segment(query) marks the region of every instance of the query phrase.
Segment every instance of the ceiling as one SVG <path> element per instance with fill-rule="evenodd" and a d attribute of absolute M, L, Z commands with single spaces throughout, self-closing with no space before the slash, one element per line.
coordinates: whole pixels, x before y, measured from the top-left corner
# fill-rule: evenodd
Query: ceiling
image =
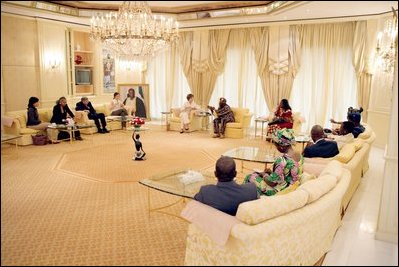
<path fill-rule="evenodd" d="M 173 16 L 178 21 L 182 29 L 187 29 L 201 27 L 232 27 L 251 24 L 288 23 L 300 21 L 304 23 L 311 22 L 315 20 L 333 21 L 338 20 L 360 20 L 368 16 L 386 14 L 390 13 L 392 7 L 397 10 L 398 6 L 398 1 L 147 1 L 154 13 L 163 13 L 167 16 Z M 117 10 L 124 1 L 1 1 L 2 12 L 24 15 L 34 17 L 48 18 L 63 21 L 89 25 L 91 16 L 111 10 Z"/>

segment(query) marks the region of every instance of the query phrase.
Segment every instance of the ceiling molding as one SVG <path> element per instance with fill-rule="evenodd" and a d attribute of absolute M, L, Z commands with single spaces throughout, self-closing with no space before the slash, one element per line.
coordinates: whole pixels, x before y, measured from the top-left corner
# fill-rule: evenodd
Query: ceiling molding
<path fill-rule="evenodd" d="M 172 6 L 155 5 L 150 3 L 149 4 L 152 12 L 159 13 L 167 13 L 178 14 L 192 12 L 207 11 L 211 11 L 223 9 L 236 8 L 250 7 L 257 6 L 265 6 L 275 1 L 224 1 L 218 2 L 214 1 L 214 3 L 202 3 L 183 5 L 184 2 L 180 2 L 179 6 L 170 7 Z M 45 1 L 52 3 L 69 7 L 83 9 L 100 10 L 117 11 L 121 3 L 116 2 L 115 4 L 103 3 L 96 1 L 96 3 L 88 3 L 88 1 Z M 192 2 L 197 2 L 195 1 L 189 1 Z"/>

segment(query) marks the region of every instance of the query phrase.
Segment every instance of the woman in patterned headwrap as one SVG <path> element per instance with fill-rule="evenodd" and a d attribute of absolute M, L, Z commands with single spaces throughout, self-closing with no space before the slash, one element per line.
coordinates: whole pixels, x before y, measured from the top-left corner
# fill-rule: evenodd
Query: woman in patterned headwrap
<path fill-rule="evenodd" d="M 291 186 L 296 187 L 300 184 L 300 176 L 302 175 L 303 157 L 297 152 L 293 150 L 292 146 L 295 142 L 295 138 L 291 129 L 283 129 L 275 132 L 273 136 L 273 140 L 276 147 L 279 152 L 283 153 L 283 155 L 276 158 L 273 164 L 272 170 L 266 168 L 264 172 L 255 172 L 245 177 L 244 183 L 255 183 L 259 195 L 271 196 Z"/>

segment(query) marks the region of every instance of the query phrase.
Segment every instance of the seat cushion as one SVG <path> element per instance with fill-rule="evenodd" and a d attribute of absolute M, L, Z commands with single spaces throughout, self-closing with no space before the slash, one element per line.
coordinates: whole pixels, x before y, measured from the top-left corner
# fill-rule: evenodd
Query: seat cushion
<path fill-rule="evenodd" d="M 231 123 L 227 123 L 226 126 L 226 128 L 232 128 L 241 129 L 242 127 L 242 123 L 232 122 Z"/>
<path fill-rule="evenodd" d="M 20 130 L 20 134 L 34 134 L 39 132 L 39 130 L 37 130 L 29 128 L 21 128 Z"/>
<path fill-rule="evenodd" d="M 296 190 L 284 195 L 276 195 L 268 197 L 264 196 L 257 200 L 242 203 L 239 205 L 236 217 L 241 221 L 251 225 L 258 224 L 262 222 L 287 213 L 302 207 L 307 203 L 308 199 L 308 193 L 303 190 L 300 191 Z"/>

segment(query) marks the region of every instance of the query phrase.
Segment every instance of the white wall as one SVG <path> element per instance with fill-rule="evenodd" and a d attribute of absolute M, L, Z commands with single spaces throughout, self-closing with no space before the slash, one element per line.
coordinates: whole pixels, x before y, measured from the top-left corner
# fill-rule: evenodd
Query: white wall
<path fill-rule="evenodd" d="M 391 118 L 390 117 L 389 136 L 385 154 L 385 164 L 383 186 L 381 197 L 379 217 L 377 226 L 376 239 L 397 243 L 398 243 L 398 61 L 398 56 L 396 53 L 396 59 L 393 89 L 393 104 L 390 110 Z"/>
<path fill-rule="evenodd" d="M 374 67 L 374 72 L 372 82 L 370 100 L 368 112 L 368 119 L 367 123 L 371 125 L 377 136 L 374 145 L 383 149 L 387 143 L 388 137 L 388 133 L 390 121 L 392 97 L 392 93 L 393 73 L 385 73 L 376 63 L 376 56 L 374 56 L 374 62 L 372 63 Z M 374 44 L 374 53 L 377 41 L 376 38 L 378 32 L 383 30 L 385 21 L 391 17 L 391 15 L 381 17 L 380 19 L 368 21 L 368 27 L 374 36 L 368 41 Z M 389 40 L 383 38 L 382 43 L 383 46 L 390 46 Z"/>

